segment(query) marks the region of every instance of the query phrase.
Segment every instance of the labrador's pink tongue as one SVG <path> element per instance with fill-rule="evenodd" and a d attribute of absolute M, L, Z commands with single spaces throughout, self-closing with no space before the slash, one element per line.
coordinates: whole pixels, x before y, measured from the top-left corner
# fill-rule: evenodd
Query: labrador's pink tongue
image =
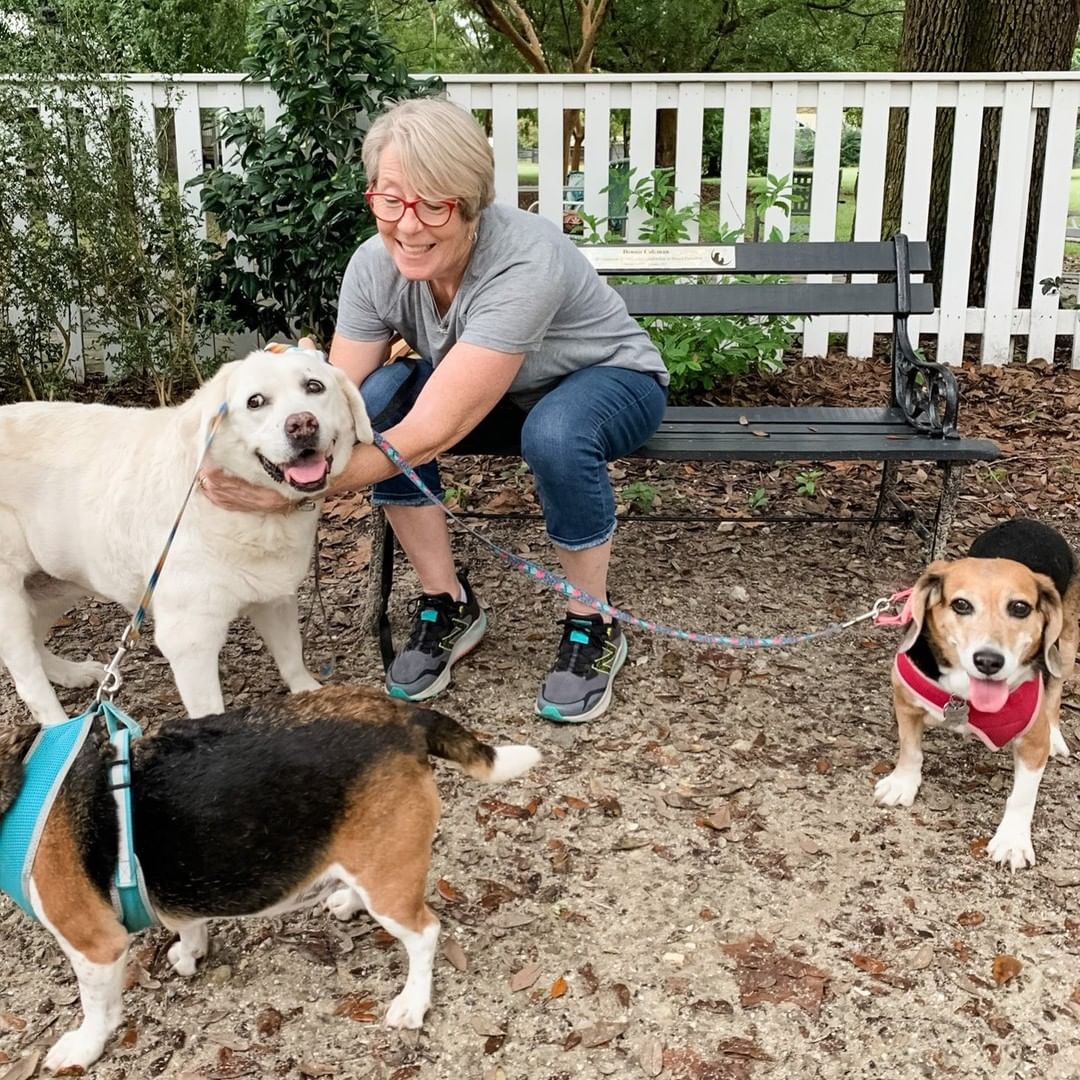
<path fill-rule="evenodd" d="M 995 713 L 1001 710 L 1005 705 L 1009 695 L 1008 684 L 1004 681 L 969 678 L 969 701 L 979 711 L 989 713 Z"/>
<path fill-rule="evenodd" d="M 319 454 L 287 466 L 284 470 L 285 477 L 290 481 L 301 484 L 308 484 L 322 480 L 326 472 L 327 466 L 325 457 Z"/>

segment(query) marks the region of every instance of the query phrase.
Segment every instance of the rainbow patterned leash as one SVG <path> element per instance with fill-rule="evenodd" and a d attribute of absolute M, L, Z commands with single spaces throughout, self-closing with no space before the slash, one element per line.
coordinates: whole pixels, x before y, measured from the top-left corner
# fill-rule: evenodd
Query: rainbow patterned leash
<path fill-rule="evenodd" d="M 210 423 L 203 450 L 182 503 L 171 528 L 162 551 L 149 578 L 135 611 L 123 633 L 116 653 L 107 667 L 96 695 L 96 702 L 108 698 L 119 689 L 122 681 L 119 670 L 123 658 L 138 642 L 151 598 L 156 587 L 182 518 L 196 485 L 207 454 L 216 434 L 228 411 L 227 403 L 222 401 Z"/>
<path fill-rule="evenodd" d="M 906 593 L 877 599 L 870 610 L 848 620 L 806 633 L 765 636 L 737 636 L 684 630 L 639 617 L 618 608 L 574 586 L 564 578 L 527 559 L 508 551 L 487 538 L 456 515 L 430 490 L 411 466 L 381 434 L 376 432 L 373 443 L 413 484 L 429 502 L 440 507 L 449 519 L 491 551 L 503 564 L 524 574 L 532 580 L 613 619 L 646 631 L 698 644 L 736 648 L 758 648 L 785 647 L 836 635 L 863 621 L 873 619 L 876 625 L 887 625 L 882 619 L 893 604 Z"/>

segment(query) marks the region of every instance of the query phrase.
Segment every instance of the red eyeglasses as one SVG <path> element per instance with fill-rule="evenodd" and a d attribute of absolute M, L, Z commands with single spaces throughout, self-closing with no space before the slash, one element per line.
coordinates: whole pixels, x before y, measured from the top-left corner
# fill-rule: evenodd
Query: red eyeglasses
<path fill-rule="evenodd" d="M 394 195 L 370 191 L 363 196 L 374 216 L 379 220 L 391 223 L 400 221 L 408 209 L 412 209 L 414 214 L 421 223 L 429 227 L 436 228 L 446 225 L 458 203 L 453 200 L 427 200 L 423 199 L 407 200 Z"/>

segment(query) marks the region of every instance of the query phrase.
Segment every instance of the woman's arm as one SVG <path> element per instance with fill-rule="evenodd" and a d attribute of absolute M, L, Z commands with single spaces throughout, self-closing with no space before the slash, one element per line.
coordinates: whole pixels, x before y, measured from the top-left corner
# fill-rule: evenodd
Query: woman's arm
<path fill-rule="evenodd" d="M 523 361 L 523 354 L 506 354 L 459 341 L 438 365 L 405 418 L 398 424 L 384 432 L 386 438 L 410 465 L 425 463 L 456 444 L 481 421 L 508 390 Z M 357 489 L 395 475 L 398 470 L 376 447 L 358 444 L 345 469 L 332 482 L 330 491 L 336 492 Z"/>
<path fill-rule="evenodd" d="M 408 414 L 399 424 L 383 433 L 410 465 L 423 464 L 457 443 L 481 421 L 507 391 L 523 361 L 523 354 L 506 354 L 459 341 L 436 368 Z M 253 512 L 278 512 L 292 508 L 296 503 L 272 489 L 255 485 L 218 469 L 204 471 L 199 484 L 210 501 L 221 508 Z M 330 483 L 329 493 L 360 489 L 397 474 L 397 468 L 373 445 L 357 444 L 344 470 Z M 381 365 L 388 349 L 388 343 L 355 341 L 336 335 L 329 355 L 332 363 L 361 380 Z"/>

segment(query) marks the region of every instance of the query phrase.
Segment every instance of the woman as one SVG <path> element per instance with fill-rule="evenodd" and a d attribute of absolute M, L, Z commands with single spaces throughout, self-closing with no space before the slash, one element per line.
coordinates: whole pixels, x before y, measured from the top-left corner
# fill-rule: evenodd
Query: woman
<path fill-rule="evenodd" d="M 603 283 L 574 243 L 543 217 L 494 204 L 494 166 L 490 145 L 471 115 L 446 101 L 427 99 L 398 104 L 373 123 L 361 151 L 370 186 L 366 196 L 379 232 L 357 249 L 344 275 L 330 362 L 348 372 L 359 386 L 373 423 L 436 493 L 440 492 L 436 455 L 493 443 L 523 457 L 534 474 L 549 535 L 568 580 L 593 596 L 607 596 L 607 573 L 616 521 L 606 462 L 633 452 L 655 432 L 664 411 L 668 377 L 660 356 L 616 293 Z M 452 666 L 485 635 L 486 617 L 464 576 L 455 570 L 446 519 L 375 447 L 359 445 L 333 490 L 347 490 L 374 484 L 373 504 L 385 506 L 388 519 L 421 583 L 412 633 L 386 675 L 390 695 L 421 702 L 449 685 Z M 613 679 L 626 658 L 626 641 L 618 625 L 571 600 L 562 626 L 557 656 L 537 695 L 536 712 L 555 721 L 582 722 L 598 717 L 610 704 Z M 221 506 L 271 509 L 273 500 L 218 472 L 208 477 L 203 490 Z M 386 363 L 393 336 L 404 338 L 426 360 Z"/>

